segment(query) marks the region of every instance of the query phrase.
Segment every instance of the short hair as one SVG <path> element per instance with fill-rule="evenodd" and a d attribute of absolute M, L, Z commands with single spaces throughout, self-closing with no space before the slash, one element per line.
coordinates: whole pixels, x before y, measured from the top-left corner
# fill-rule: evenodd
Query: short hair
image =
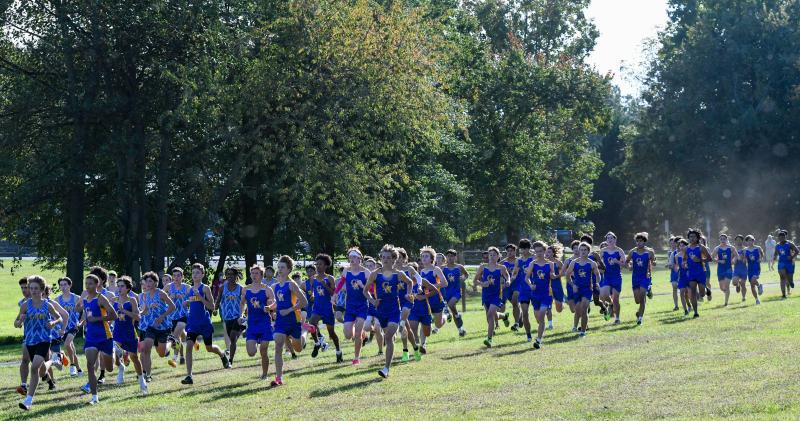
<path fill-rule="evenodd" d="M 542 248 L 546 250 L 548 245 L 541 241 L 536 241 L 532 244 L 531 248 L 535 249 L 538 248 Z"/>
<path fill-rule="evenodd" d="M 687 239 L 682 238 L 678 238 L 677 241 L 679 244 L 688 245 L 689 243 Z"/>
<path fill-rule="evenodd" d="M 755 241 L 755 237 L 752 235 L 748 235 L 745 237 L 745 241 Z"/>
<path fill-rule="evenodd" d="M 167 273 L 165 273 L 161 276 L 167 278 L 170 283 L 173 281 L 173 277 L 169 274 Z"/>
<path fill-rule="evenodd" d="M 305 266 L 305 270 L 307 271 L 312 270 L 310 271 L 314 271 L 317 269 L 314 267 L 315 266 L 310 264 Z"/>
<path fill-rule="evenodd" d="M 71 278 L 67 277 L 63 277 L 58 279 L 57 283 L 60 285 L 61 282 L 63 281 L 67 283 L 67 284 L 71 286 L 72 285 L 72 281 Z"/>
<path fill-rule="evenodd" d="M 482 251 L 482 256 L 484 256 L 488 255 L 489 251 L 488 250 L 486 251 Z"/>
<path fill-rule="evenodd" d="M 571 249 L 575 247 L 580 245 L 581 241 L 577 240 L 573 240 L 572 242 L 571 240 L 570 247 Z"/>
<path fill-rule="evenodd" d="M 457 251 L 454 249 L 448 249 L 445 253 L 445 255 L 450 255 L 457 256 Z"/>
<path fill-rule="evenodd" d="M 420 256 L 421 258 L 422 254 L 427 253 L 431 256 L 431 260 L 435 260 L 436 252 L 434 248 L 430 246 L 425 246 L 420 249 Z"/>
<path fill-rule="evenodd" d="M 397 250 L 399 256 L 407 259 L 408 257 L 407 251 L 403 248 L 402 247 L 398 247 Z"/>
<path fill-rule="evenodd" d="M 142 275 L 142 280 L 151 279 L 157 286 L 159 280 L 158 276 L 155 272 L 151 271 L 149 271 Z"/>
<path fill-rule="evenodd" d="M 788 236 L 788 231 L 783 229 L 779 231 L 778 236 Z"/>
<path fill-rule="evenodd" d="M 118 278 L 118 275 L 116 271 L 110 270 L 112 271 L 108 271 L 108 276 L 110 277 L 112 276 L 116 278 L 117 276 Z"/>
<path fill-rule="evenodd" d="M 108 274 L 107 270 L 99 266 L 94 266 L 89 269 L 89 274 L 94 275 L 98 278 L 98 283 L 106 284 L 107 280 Z"/>
<path fill-rule="evenodd" d="M 589 252 L 591 252 L 592 246 L 591 244 L 585 241 L 581 241 L 579 245 L 579 250 L 583 247 L 587 248 Z"/>
<path fill-rule="evenodd" d="M 390 253 L 392 259 L 396 259 L 400 256 L 399 255 L 396 248 L 392 245 L 388 244 L 385 244 L 382 248 L 380 252 L 382 255 L 385 251 L 386 252 Z"/>
<path fill-rule="evenodd" d="M 601 241 L 600 248 L 604 248 L 608 246 L 608 243 L 604 241 L 602 243 Z"/>
<path fill-rule="evenodd" d="M 416 262 L 412 262 L 408 265 L 410 266 L 416 270 L 420 269 L 419 268 L 419 266 Z"/>
<path fill-rule="evenodd" d="M 130 276 L 125 275 L 116 280 L 118 281 L 116 282 L 123 282 L 128 290 L 131 290 L 132 288 L 132 280 Z"/>
<path fill-rule="evenodd" d="M 519 243 L 519 248 L 525 249 L 525 248 L 529 249 L 532 248 L 532 245 L 530 240 L 526 238 L 522 238 L 524 239 L 519 240 L 518 245 Z"/>
<path fill-rule="evenodd" d="M 259 271 L 262 275 L 263 276 L 265 272 L 265 268 L 262 266 L 256 263 L 257 264 L 252 265 L 250 269 L 251 273 L 254 269 L 255 270 Z"/>
<path fill-rule="evenodd" d="M 18 280 L 19 285 L 27 285 L 28 283 L 28 277 L 23 277 Z"/>
<path fill-rule="evenodd" d="M 177 266 L 170 271 L 174 274 L 176 272 L 180 273 L 182 276 L 184 273 L 184 272 L 182 268 Z"/>
<path fill-rule="evenodd" d="M 487 254 L 493 251 L 499 256 L 500 255 L 500 251 L 497 247 L 493 246 L 492 246 L 488 248 L 486 252 Z"/>
<path fill-rule="evenodd" d="M 96 284 L 100 284 L 100 278 L 94 274 L 89 273 L 85 278 L 85 280 L 91 280 Z M 30 283 L 30 278 L 29 281 Z"/>
<path fill-rule="evenodd" d="M 718 238 L 728 238 L 728 235 L 725 233 L 720 233 Z"/>
<path fill-rule="evenodd" d="M 743 240 L 746 238 L 743 235 L 739 234 L 738 233 L 735 237 L 735 240 L 739 240 L 739 239 Z"/>
<path fill-rule="evenodd" d="M 290 271 L 294 268 L 294 261 L 290 256 L 286 255 L 281 255 L 278 261 L 279 263 L 283 263 L 287 266 Z"/>
<path fill-rule="evenodd" d="M 588 234 L 585 234 L 580 237 L 580 242 L 588 243 L 590 246 L 593 245 L 593 240 L 592 236 Z"/>
<path fill-rule="evenodd" d="M 193 263 L 191 267 L 192 270 L 198 269 L 199 270 L 203 273 L 205 273 L 205 267 L 203 264 L 199 263 Z"/>
<path fill-rule="evenodd" d="M 369 256 L 366 256 L 364 259 L 365 262 L 369 262 L 376 263 L 376 261 L 373 257 Z"/>
<path fill-rule="evenodd" d="M 615 239 L 616 241 L 617 237 L 616 234 L 610 231 L 605 235 L 605 238 L 608 238 L 609 236 Z"/>
<path fill-rule="evenodd" d="M 508 251 L 510 249 L 515 251 L 517 250 L 517 246 L 515 244 L 509 243 L 505 246 L 504 250 Z"/>
<path fill-rule="evenodd" d="M 635 234 L 634 239 L 637 240 L 641 239 L 645 242 L 649 241 L 648 240 L 649 234 L 646 232 L 640 232 Z"/>
<path fill-rule="evenodd" d="M 301 274 L 299 273 L 293 273 L 291 276 L 292 279 L 299 279 L 301 278 Z"/>
<path fill-rule="evenodd" d="M 674 243 L 676 241 L 677 237 L 673 236 L 670 236 L 668 241 Z"/>
<path fill-rule="evenodd" d="M 316 255 L 315 260 L 316 261 L 322 261 L 325 265 L 326 267 L 330 267 L 332 264 L 332 259 L 330 255 L 324 253 L 320 253 Z"/>
<path fill-rule="evenodd" d="M 43 277 L 39 275 L 32 275 L 27 277 L 27 282 L 30 286 L 31 283 L 35 283 L 39 285 L 42 290 L 44 290 L 46 283 Z"/>
<path fill-rule="evenodd" d="M 363 259 L 363 256 L 364 258 L 362 251 L 356 246 L 352 246 L 354 247 L 350 247 L 347 251 L 347 255 L 349 259 L 349 257 L 351 252 L 356 252 L 359 256 L 359 257 Z"/>
<path fill-rule="evenodd" d="M 690 228 L 687 232 L 686 238 L 688 239 L 692 234 L 696 234 L 695 235 L 699 241 L 702 236 L 701 232 L 698 229 L 694 228 Z"/>
<path fill-rule="evenodd" d="M 269 265 L 265 267 L 264 268 L 264 273 L 266 273 L 266 271 L 272 271 L 273 273 L 275 272 L 275 268 L 273 266 Z"/>

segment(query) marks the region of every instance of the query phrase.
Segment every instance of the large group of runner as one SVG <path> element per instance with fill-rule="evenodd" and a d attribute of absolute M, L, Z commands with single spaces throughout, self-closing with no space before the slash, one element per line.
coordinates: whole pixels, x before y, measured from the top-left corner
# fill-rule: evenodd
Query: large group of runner
<path fill-rule="evenodd" d="M 30 409 L 40 380 L 55 389 L 55 370 L 69 369 L 70 377 L 84 374 L 75 347 L 75 339 L 82 331 L 87 383 L 80 388 L 90 396 L 89 405 L 98 403 L 98 386 L 116 369 L 116 384 L 122 384 L 131 363 L 143 395 L 152 379 L 153 351 L 172 367 L 185 366 L 184 386 L 193 384 L 193 356 L 201 347 L 219 357 L 222 368 L 231 368 L 239 353 L 237 344 L 243 336 L 247 355 L 261 358 L 261 380 L 269 380 L 270 346 L 273 342 L 274 386 L 283 385 L 284 355 L 294 358 L 311 342 L 312 358 L 334 346 L 337 363 L 345 361 L 336 329 L 339 322 L 346 341 L 354 341 L 352 364 L 359 365 L 363 347 L 374 340 L 386 363 L 377 374 L 387 379 L 395 354 L 395 337 L 398 333 L 403 345 L 401 361 L 421 360 L 427 352 L 427 338 L 451 321 L 462 338 L 466 333 L 457 305 L 470 278 L 474 289 L 479 288 L 486 321 L 485 347 L 493 346 L 493 337 L 501 323 L 515 331 L 523 330 L 535 349 L 542 348 L 545 331 L 553 328 L 553 312 L 560 313 L 566 306 L 572 314 L 573 332 L 582 337 L 586 335 L 592 303 L 606 320 L 619 325 L 623 269 L 631 272 L 630 282 L 637 308 L 636 324 L 643 324 L 648 299 L 652 298 L 652 272 L 657 263 L 655 251 L 648 246 L 648 233 L 635 234 L 635 247 L 625 252 L 611 232 L 597 249 L 587 234 L 569 244 L 571 255 L 564 260 L 562 245 L 524 239 L 505 246 L 504 254 L 495 246 L 483 252 L 483 262 L 473 274 L 458 262 L 458 251 L 448 250 L 442 254 L 427 246 L 419 250 L 417 262 L 411 262 L 405 249 L 385 244 L 375 260 L 354 246 L 347 251 L 348 264 L 336 270 L 332 257 L 318 253 L 314 264 L 304 268 L 306 277 L 294 272 L 295 262 L 290 256 L 281 256 L 275 266 L 252 265 L 246 284 L 240 267 L 226 267 L 223 282 L 215 289 L 206 285 L 206 268 L 197 262 L 191 266 L 190 282 L 185 282 L 183 269 L 177 267 L 162 276 L 149 271 L 140 278 L 141 292 L 136 295 L 132 278 L 95 266 L 83 280 L 84 292 L 79 296 L 72 292 L 73 279 L 59 278 L 57 298 L 41 275 L 19 279 L 22 295 L 14 325 L 25 329 L 18 392 L 25 397 L 18 405 L 24 410 Z M 777 262 L 782 297 L 791 293 L 797 248 L 781 230 L 772 256 L 767 255 L 751 235 L 719 236 L 719 244 L 711 251 L 699 229 L 689 229 L 685 237 L 670 237 L 666 266 L 670 271 L 675 311 L 683 310 L 685 316 L 699 317 L 698 302 L 712 298 L 710 262 L 716 262 L 719 287 L 728 306 L 731 283 L 744 302 L 749 290 L 756 305 L 764 291 L 759 279 L 762 261 Z M 222 319 L 226 349 L 213 344 L 212 314 Z M 531 309 L 536 326 L 534 336 Z"/>

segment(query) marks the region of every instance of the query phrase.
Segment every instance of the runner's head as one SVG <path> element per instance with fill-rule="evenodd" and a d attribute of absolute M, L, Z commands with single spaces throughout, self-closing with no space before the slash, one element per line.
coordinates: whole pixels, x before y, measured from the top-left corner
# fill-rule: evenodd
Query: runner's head
<path fill-rule="evenodd" d="M 444 254 L 440 253 L 436 253 L 435 264 L 437 266 L 441 266 L 444 264 L 445 258 Z"/>
<path fill-rule="evenodd" d="M 584 241 L 583 241 L 579 244 L 578 249 L 579 257 L 588 257 L 591 251 L 591 244 L 588 243 Z"/>
<path fill-rule="evenodd" d="M 788 236 L 788 231 L 786 230 L 780 230 L 778 234 L 778 238 L 780 242 L 785 242 Z"/>
<path fill-rule="evenodd" d="M 541 241 L 537 241 L 532 244 L 532 247 L 537 258 L 538 259 L 543 259 L 545 256 L 545 252 L 547 248 L 547 244 Z"/>
<path fill-rule="evenodd" d="M 164 286 L 168 285 L 173 282 L 173 278 L 170 274 L 164 273 L 161 278 L 161 282 Z"/>
<path fill-rule="evenodd" d="M 172 278 L 173 276 L 175 282 L 178 283 L 182 283 L 183 281 L 183 269 L 179 267 L 176 267 L 172 269 Z"/>
<path fill-rule="evenodd" d="M 423 265 L 423 266 L 427 267 L 433 264 L 435 258 L 436 252 L 433 248 L 429 246 L 425 246 L 420 249 L 420 261 Z"/>
<path fill-rule="evenodd" d="M 294 266 L 294 261 L 289 255 L 284 255 L 279 258 L 278 263 L 278 274 L 283 277 L 288 277 L 292 270 Z"/>
<path fill-rule="evenodd" d="M 642 248 L 646 245 L 649 236 L 647 232 L 642 232 L 635 234 L 635 237 L 634 237 L 636 244 L 638 248 Z"/>
<path fill-rule="evenodd" d="M 560 260 L 563 254 L 563 250 L 561 244 L 556 243 L 548 246 L 545 254 L 545 258 L 550 259 L 556 259 Z"/>
<path fill-rule="evenodd" d="M 328 254 L 320 253 L 315 258 L 315 266 L 317 273 L 321 274 L 325 274 L 332 265 L 332 258 Z"/>
<path fill-rule="evenodd" d="M 141 283 L 143 291 L 150 291 L 156 289 L 158 284 L 158 275 L 154 272 L 151 271 L 144 274 L 141 279 Z"/>
<path fill-rule="evenodd" d="M 519 248 L 520 250 L 523 254 L 530 253 L 530 249 L 532 248 L 532 245 L 530 240 L 526 238 L 522 238 L 518 243 Z"/>
<path fill-rule="evenodd" d="M 131 291 L 132 287 L 132 280 L 130 276 L 124 275 L 115 282 L 119 292 L 119 296 L 126 296 Z"/>
<path fill-rule="evenodd" d="M 728 235 L 724 233 L 723 233 L 719 235 L 719 242 L 723 245 L 727 246 L 729 241 Z"/>
<path fill-rule="evenodd" d="M 105 287 L 108 279 L 108 272 L 106 269 L 99 266 L 94 266 L 89 269 L 89 274 L 95 275 L 99 281 L 98 285 L 98 289 Z"/>
<path fill-rule="evenodd" d="M 90 274 L 85 277 L 84 282 L 85 290 L 90 293 L 97 293 L 101 281 L 95 274 Z M 30 284 L 30 277 L 29 282 Z"/>
<path fill-rule="evenodd" d="M 751 247 L 754 245 L 755 241 L 755 237 L 752 235 L 747 235 L 745 238 L 745 244 L 747 247 Z"/>
<path fill-rule="evenodd" d="M 360 266 L 363 258 L 363 254 L 358 247 L 351 247 L 348 251 L 348 260 L 351 265 L 358 267 Z"/>
<path fill-rule="evenodd" d="M 606 244 L 607 242 L 608 247 L 616 247 L 617 237 L 613 232 L 609 231 L 606 235 L 605 238 Z"/>
<path fill-rule="evenodd" d="M 694 228 L 690 228 L 687 232 L 687 238 L 690 244 L 698 244 L 700 240 L 701 236 L 701 234 L 699 230 Z"/>
<path fill-rule="evenodd" d="M 253 283 L 261 283 L 264 278 L 265 274 L 265 269 L 262 265 L 258 264 L 254 264 L 250 269 L 250 276 Z"/>
<path fill-rule="evenodd" d="M 63 294 L 71 292 L 72 282 L 72 280 L 68 277 L 63 277 L 58 280 L 59 289 L 62 293 Z"/>
<path fill-rule="evenodd" d="M 200 283 L 202 282 L 205 275 L 205 268 L 203 264 L 199 263 L 194 263 L 191 268 L 192 272 L 192 281 L 196 283 Z"/>
<path fill-rule="evenodd" d="M 28 298 L 30 297 L 28 281 L 28 277 L 23 277 L 19 279 L 19 284 L 22 294 L 24 298 Z"/>
<path fill-rule="evenodd" d="M 446 260 L 448 265 L 452 265 L 455 264 L 457 257 L 457 251 L 453 249 L 448 249 L 445 254 L 446 256 Z"/>
<path fill-rule="evenodd" d="M 516 257 L 517 246 L 513 244 L 510 243 L 505 246 L 506 256 L 506 258 L 511 259 Z M 528 249 L 530 248 L 529 246 Z"/>
<path fill-rule="evenodd" d="M 399 255 L 397 249 L 393 245 L 387 244 L 382 247 L 380 254 L 381 263 L 383 267 L 390 269 L 394 264 Z"/>
<path fill-rule="evenodd" d="M 496 247 L 492 246 L 487 249 L 487 255 L 489 263 L 491 263 L 496 264 L 499 259 L 500 255 L 500 250 Z"/>

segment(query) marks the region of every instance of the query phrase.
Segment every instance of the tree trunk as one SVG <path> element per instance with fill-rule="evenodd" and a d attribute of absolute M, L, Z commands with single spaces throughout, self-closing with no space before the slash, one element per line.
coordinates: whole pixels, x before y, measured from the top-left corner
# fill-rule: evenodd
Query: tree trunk
<path fill-rule="evenodd" d="M 253 160 L 249 158 L 250 149 L 244 149 L 237 154 L 227 178 L 223 183 L 217 186 L 210 202 L 205 209 L 197 223 L 195 230 L 188 245 L 178 252 L 170 264 L 168 269 L 171 269 L 187 260 L 198 247 L 202 245 L 206 231 L 210 225 L 212 218 L 219 210 L 223 202 L 234 188 L 240 184 L 245 173 L 249 171 Z"/>
<path fill-rule="evenodd" d="M 170 136 L 166 133 L 162 131 L 160 141 L 159 162 L 157 186 L 157 193 L 155 207 L 154 260 L 153 258 L 154 269 L 159 272 L 159 276 L 163 274 L 164 270 L 166 251 L 168 221 L 167 206 L 169 194 L 169 184 L 171 173 L 169 154 L 171 145 Z"/>
<path fill-rule="evenodd" d="M 219 259 L 214 272 L 214 275 L 218 280 L 223 271 L 225 267 L 226 260 L 229 254 L 233 240 L 233 236 L 231 234 L 231 228 L 227 227 L 223 227 L 223 234 L 220 246 L 220 252 Z"/>
<path fill-rule="evenodd" d="M 506 240 L 508 243 L 517 244 L 520 239 L 520 235 L 519 230 L 516 228 L 518 227 L 510 226 L 511 225 L 507 226 L 505 231 L 506 235 Z"/>

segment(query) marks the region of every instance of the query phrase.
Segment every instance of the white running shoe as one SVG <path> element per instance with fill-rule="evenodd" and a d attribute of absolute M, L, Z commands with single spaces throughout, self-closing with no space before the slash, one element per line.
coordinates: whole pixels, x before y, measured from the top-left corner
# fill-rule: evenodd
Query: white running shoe
<path fill-rule="evenodd" d="M 148 393 L 148 387 L 145 379 L 144 376 L 139 376 L 139 380 L 140 390 L 143 395 L 149 394 Z"/>
<path fill-rule="evenodd" d="M 77 370 L 75 366 L 70 366 L 69 371 L 69 373 L 70 377 L 74 377 L 78 375 Z"/>
<path fill-rule="evenodd" d="M 116 383 L 118 385 L 122 385 L 124 382 L 124 376 L 125 366 L 123 365 L 119 365 L 118 368 L 118 373 Z"/>

